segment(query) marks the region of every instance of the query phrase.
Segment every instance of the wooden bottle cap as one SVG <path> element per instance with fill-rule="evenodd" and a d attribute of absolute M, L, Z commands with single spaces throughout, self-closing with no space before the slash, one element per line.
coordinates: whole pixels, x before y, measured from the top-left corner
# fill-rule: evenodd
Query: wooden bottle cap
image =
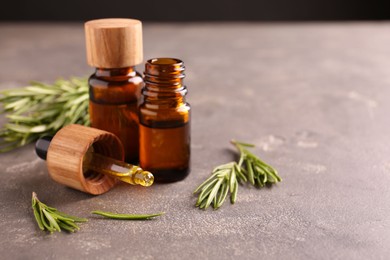
<path fill-rule="evenodd" d="M 123 146 L 119 139 L 114 134 L 101 130 L 74 124 L 66 126 L 57 132 L 51 141 L 47 152 L 47 156 L 46 160 L 49 173 L 52 179 L 59 183 L 84 192 L 96 195 L 101 194 L 111 189 L 117 182 L 114 178 L 106 175 L 96 173 L 85 175 L 83 168 L 83 160 L 84 156 L 90 147 L 93 146 L 94 151 L 108 157 L 123 161 L 124 159 L 124 151 Z"/>
<path fill-rule="evenodd" d="M 85 23 L 86 48 L 87 56 L 87 61 L 90 66 L 101 68 L 121 68 L 134 66 L 142 63 L 143 57 L 142 34 L 142 25 L 141 21 L 133 19 L 102 19 L 92 20 Z"/>

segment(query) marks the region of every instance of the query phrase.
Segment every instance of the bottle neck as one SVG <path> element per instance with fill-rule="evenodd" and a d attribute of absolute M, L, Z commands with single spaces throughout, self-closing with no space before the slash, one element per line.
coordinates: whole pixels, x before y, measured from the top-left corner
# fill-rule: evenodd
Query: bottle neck
<path fill-rule="evenodd" d="M 96 68 L 95 73 L 96 76 L 100 78 L 117 78 L 128 77 L 132 77 L 136 76 L 137 73 L 134 66 L 130 67 L 120 68 Z"/>
<path fill-rule="evenodd" d="M 142 92 L 145 103 L 162 104 L 169 104 L 174 106 L 178 106 L 185 103 L 185 96 L 187 93 L 187 88 L 183 84 L 185 67 L 181 60 L 169 58 L 158 58 L 154 59 L 148 60 L 145 66 L 144 78 L 145 86 Z"/>

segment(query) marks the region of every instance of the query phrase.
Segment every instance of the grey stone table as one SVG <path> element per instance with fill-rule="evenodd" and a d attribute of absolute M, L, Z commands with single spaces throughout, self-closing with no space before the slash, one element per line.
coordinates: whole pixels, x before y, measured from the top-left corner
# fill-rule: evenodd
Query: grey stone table
<path fill-rule="evenodd" d="M 92 196 L 61 186 L 50 179 L 44 162 L 37 158 L 31 145 L 0 155 L 0 259 L 298 259 L 389 259 L 390 248 L 390 23 L 261 24 L 239 23 L 215 24 L 144 24 L 145 58 L 168 56 L 183 58 L 187 67 L 188 99 L 193 108 L 192 133 L 192 173 L 184 181 L 145 188 L 120 185 L 104 195 Z M 0 25 L 0 89 L 24 86 L 31 80 L 52 81 L 59 77 L 86 76 L 93 71 L 85 63 L 83 24 L 4 24 Z M 240 187 L 236 205 L 226 203 L 217 211 L 196 209 L 192 190 L 207 177 L 214 166 L 230 161 L 234 158 L 229 141 L 233 138 L 257 144 L 255 152 L 279 170 L 284 181 L 268 190 Z M 29 205 L 32 191 L 36 191 L 43 201 L 66 212 L 90 218 L 77 234 L 56 233 L 50 236 L 38 230 Z M 123 212 L 146 213 L 165 211 L 167 215 L 151 221 L 126 222 L 105 220 L 88 215 L 94 209 Z M 6 121 L 2 115 L 0 124 Z"/>

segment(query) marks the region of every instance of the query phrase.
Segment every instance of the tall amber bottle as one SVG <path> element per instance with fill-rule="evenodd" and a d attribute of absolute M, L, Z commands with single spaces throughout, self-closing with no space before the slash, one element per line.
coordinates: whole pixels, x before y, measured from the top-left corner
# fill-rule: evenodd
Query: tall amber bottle
<path fill-rule="evenodd" d="M 139 110 L 140 130 L 140 166 L 152 172 L 157 182 L 172 182 L 184 179 L 188 174 L 190 170 L 190 105 L 186 102 L 185 97 L 187 93 L 187 88 L 183 84 L 185 66 L 181 60 L 172 58 L 157 58 L 146 61 L 144 77 L 145 85 L 142 91 L 144 100 Z"/>
<path fill-rule="evenodd" d="M 99 19 L 86 22 L 85 27 L 87 58 L 89 66 L 97 67 L 95 73 L 89 77 L 90 93 L 90 98 L 89 109 L 91 125 L 93 127 L 111 132 L 118 136 L 125 148 L 125 158 L 126 162 L 133 163 L 138 162 L 139 154 L 139 135 L 138 108 L 143 81 L 142 77 L 135 69 L 135 65 L 139 64 L 143 61 L 142 38 L 142 25 L 139 20 L 129 19 Z"/>

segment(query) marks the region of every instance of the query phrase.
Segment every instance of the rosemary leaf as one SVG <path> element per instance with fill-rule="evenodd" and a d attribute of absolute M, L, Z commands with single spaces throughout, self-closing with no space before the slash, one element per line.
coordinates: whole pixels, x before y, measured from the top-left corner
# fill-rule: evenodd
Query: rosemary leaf
<path fill-rule="evenodd" d="M 216 208 L 216 197 L 219 189 L 223 181 L 223 177 L 221 178 L 219 178 L 219 179 L 213 188 L 208 197 L 205 207 L 206 209 L 213 201 L 213 203 Z"/>
<path fill-rule="evenodd" d="M 236 201 L 238 189 L 238 183 L 236 182 L 235 181 L 233 191 L 231 197 L 231 202 L 233 205 Z"/>
<path fill-rule="evenodd" d="M 254 173 L 251 162 L 247 159 L 245 160 L 244 158 L 245 163 L 246 161 L 246 167 L 248 168 L 246 168 L 248 171 L 248 176 L 247 176 L 249 180 L 249 181 L 252 185 L 256 184 L 254 182 Z"/>
<path fill-rule="evenodd" d="M 219 199 L 217 203 L 218 203 L 216 208 L 217 208 L 221 207 L 225 200 L 228 194 L 229 190 L 227 185 L 224 185 L 222 190 L 221 193 L 222 196 Z"/>
<path fill-rule="evenodd" d="M 45 229 L 41 220 L 41 217 L 39 213 L 39 209 L 33 205 L 33 208 L 34 216 L 40 229 L 43 230 Z"/>
<path fill-rule="evenodd" d="M 236 183 L 236 176 L 235 172 L 236 170 L 234 166 L 231 170 L 229 178 L 230 178 L 229 182 L 230 192 L 233 192 L 235 183 Z"/>
<path fill-rule="evenodd" d="M 90 213 L 103 216 L 107 218 L 123 220 L 148 220 L 152 218 L 160 216 L 166 213 L 162 212 L 154 214 L 121 214 L 109 212 L 99 211 L 93 211 Z"/>

